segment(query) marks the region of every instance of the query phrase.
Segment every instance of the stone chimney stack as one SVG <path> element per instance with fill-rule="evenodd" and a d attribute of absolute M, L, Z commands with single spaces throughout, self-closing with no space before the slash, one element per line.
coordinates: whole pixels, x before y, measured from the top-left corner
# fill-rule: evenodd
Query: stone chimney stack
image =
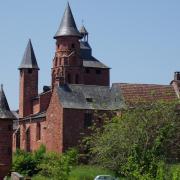
<path fill-rule="evenodd" d="M 180 72 L 179 71 L 175 71 L 177 72 L 174 72 L 174 80 L 176 81 L 180 81 Z"/>

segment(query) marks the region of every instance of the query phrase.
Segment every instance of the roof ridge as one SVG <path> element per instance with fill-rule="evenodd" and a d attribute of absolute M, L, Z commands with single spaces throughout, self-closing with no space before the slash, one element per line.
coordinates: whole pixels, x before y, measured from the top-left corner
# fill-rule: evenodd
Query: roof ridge
<path fill-rule="evenodd" d="M 173 86 L 170 84 L 155 84 L 141 83 L 114 83 L 112 84 L 116 84 L 119 85 L 117 84 L 122 85 L 141 85 L 154 86 Z"/>

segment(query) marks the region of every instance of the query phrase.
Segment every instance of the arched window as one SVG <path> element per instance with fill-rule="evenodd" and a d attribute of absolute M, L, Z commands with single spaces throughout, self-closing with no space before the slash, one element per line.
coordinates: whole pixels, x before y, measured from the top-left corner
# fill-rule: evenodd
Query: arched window
<path fill-rule="evenodd" d="M 72 75 L 68 74 L 68 83 L 71 84 L 71 76 Z"/>
<path fill-rule="evenodd" d="M 29 152 L 30 152 L 30 148 L 31 150 L 30 145 L 31 147 L 30 140 L 30 129 L 29 127 L 26 131 L 26 151 Z"/>
<path fill-rule="evenodd" d="M 75 84 L 78 84 L 79 82 L 79 76 L 80 75 L 76 74 L 75 79 Z"/>
<path fill-rule="evenodd" d="M 20 130 L 19 128 L 15 135 L 16 137 L 16 149 L 20 149 Z"/>
<path fill-rule="evenodd" d="M 37 123 L 36 132 L 36 139 L 37 141 L 41 139 L 41 124 L 39 123 Z"/>

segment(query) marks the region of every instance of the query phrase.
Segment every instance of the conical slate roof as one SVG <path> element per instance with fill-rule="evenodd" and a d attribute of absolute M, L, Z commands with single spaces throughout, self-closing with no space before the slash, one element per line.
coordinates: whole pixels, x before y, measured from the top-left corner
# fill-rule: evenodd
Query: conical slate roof
<path fill-rule="evenodd" d="M 76 26 L 76 25 L 71 9 L 69 3 L 68 3 L 64 13 L 64 15 L 61 21 L 61 23 L 57 32 L 54 37 L 55 39 L 62 36 L 76 36 L 80 38 L 81 38 L 81 35 L 78 30 Z"/>
<path fill-rule="evenodd" d="M 5 94 L 3 90 L 3 86 L 1 84 L 0 95 L 0 119 L 16 119 L 10 110 L 7 100 Z"/>
<path fill-rule="evenodd" d="M 29 40 L 24 54 L 21 64 L 20 63 L 19 69 L 25 69 L 23 68 L 28 69 L 36 69 L 40 70 L 39 69 L 36 59 L 35 55 L 31 41 L 32 40 Z"/>
<path fill-rule="evenodd" d="M 88 31 L 86 29 L 84 25 L 83 25 L 80 30 L 80 33 L 84 35 L 88 35 Z"/>

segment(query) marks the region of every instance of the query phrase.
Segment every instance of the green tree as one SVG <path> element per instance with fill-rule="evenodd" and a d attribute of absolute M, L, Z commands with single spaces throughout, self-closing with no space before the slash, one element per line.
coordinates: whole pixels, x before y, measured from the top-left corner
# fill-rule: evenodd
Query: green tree
<path fill-rule="evenodd" d="M 173 162 L 179 162 L 180 152 L 180 115 L 177 110 L 179 105 L 175 102 L 158 102 L 146 105 L 146 103 L 137 105 L 135 108 L 128 109 L 123 112 L 121 116 L 117 116 L 113 118 L 110 122 L 106 122 L 104 126 L 96 129 L 95 133 L 85 139 L 88 145 L 90 152 L 91 162 L 102 166 L 110 169 L 121 175 L 134 179 L 152 179 L 159 175 L 160 177 L 162 169 L 159 169 L 160 164 L 162 168 L 162 162 L 170 163 Z"/>

